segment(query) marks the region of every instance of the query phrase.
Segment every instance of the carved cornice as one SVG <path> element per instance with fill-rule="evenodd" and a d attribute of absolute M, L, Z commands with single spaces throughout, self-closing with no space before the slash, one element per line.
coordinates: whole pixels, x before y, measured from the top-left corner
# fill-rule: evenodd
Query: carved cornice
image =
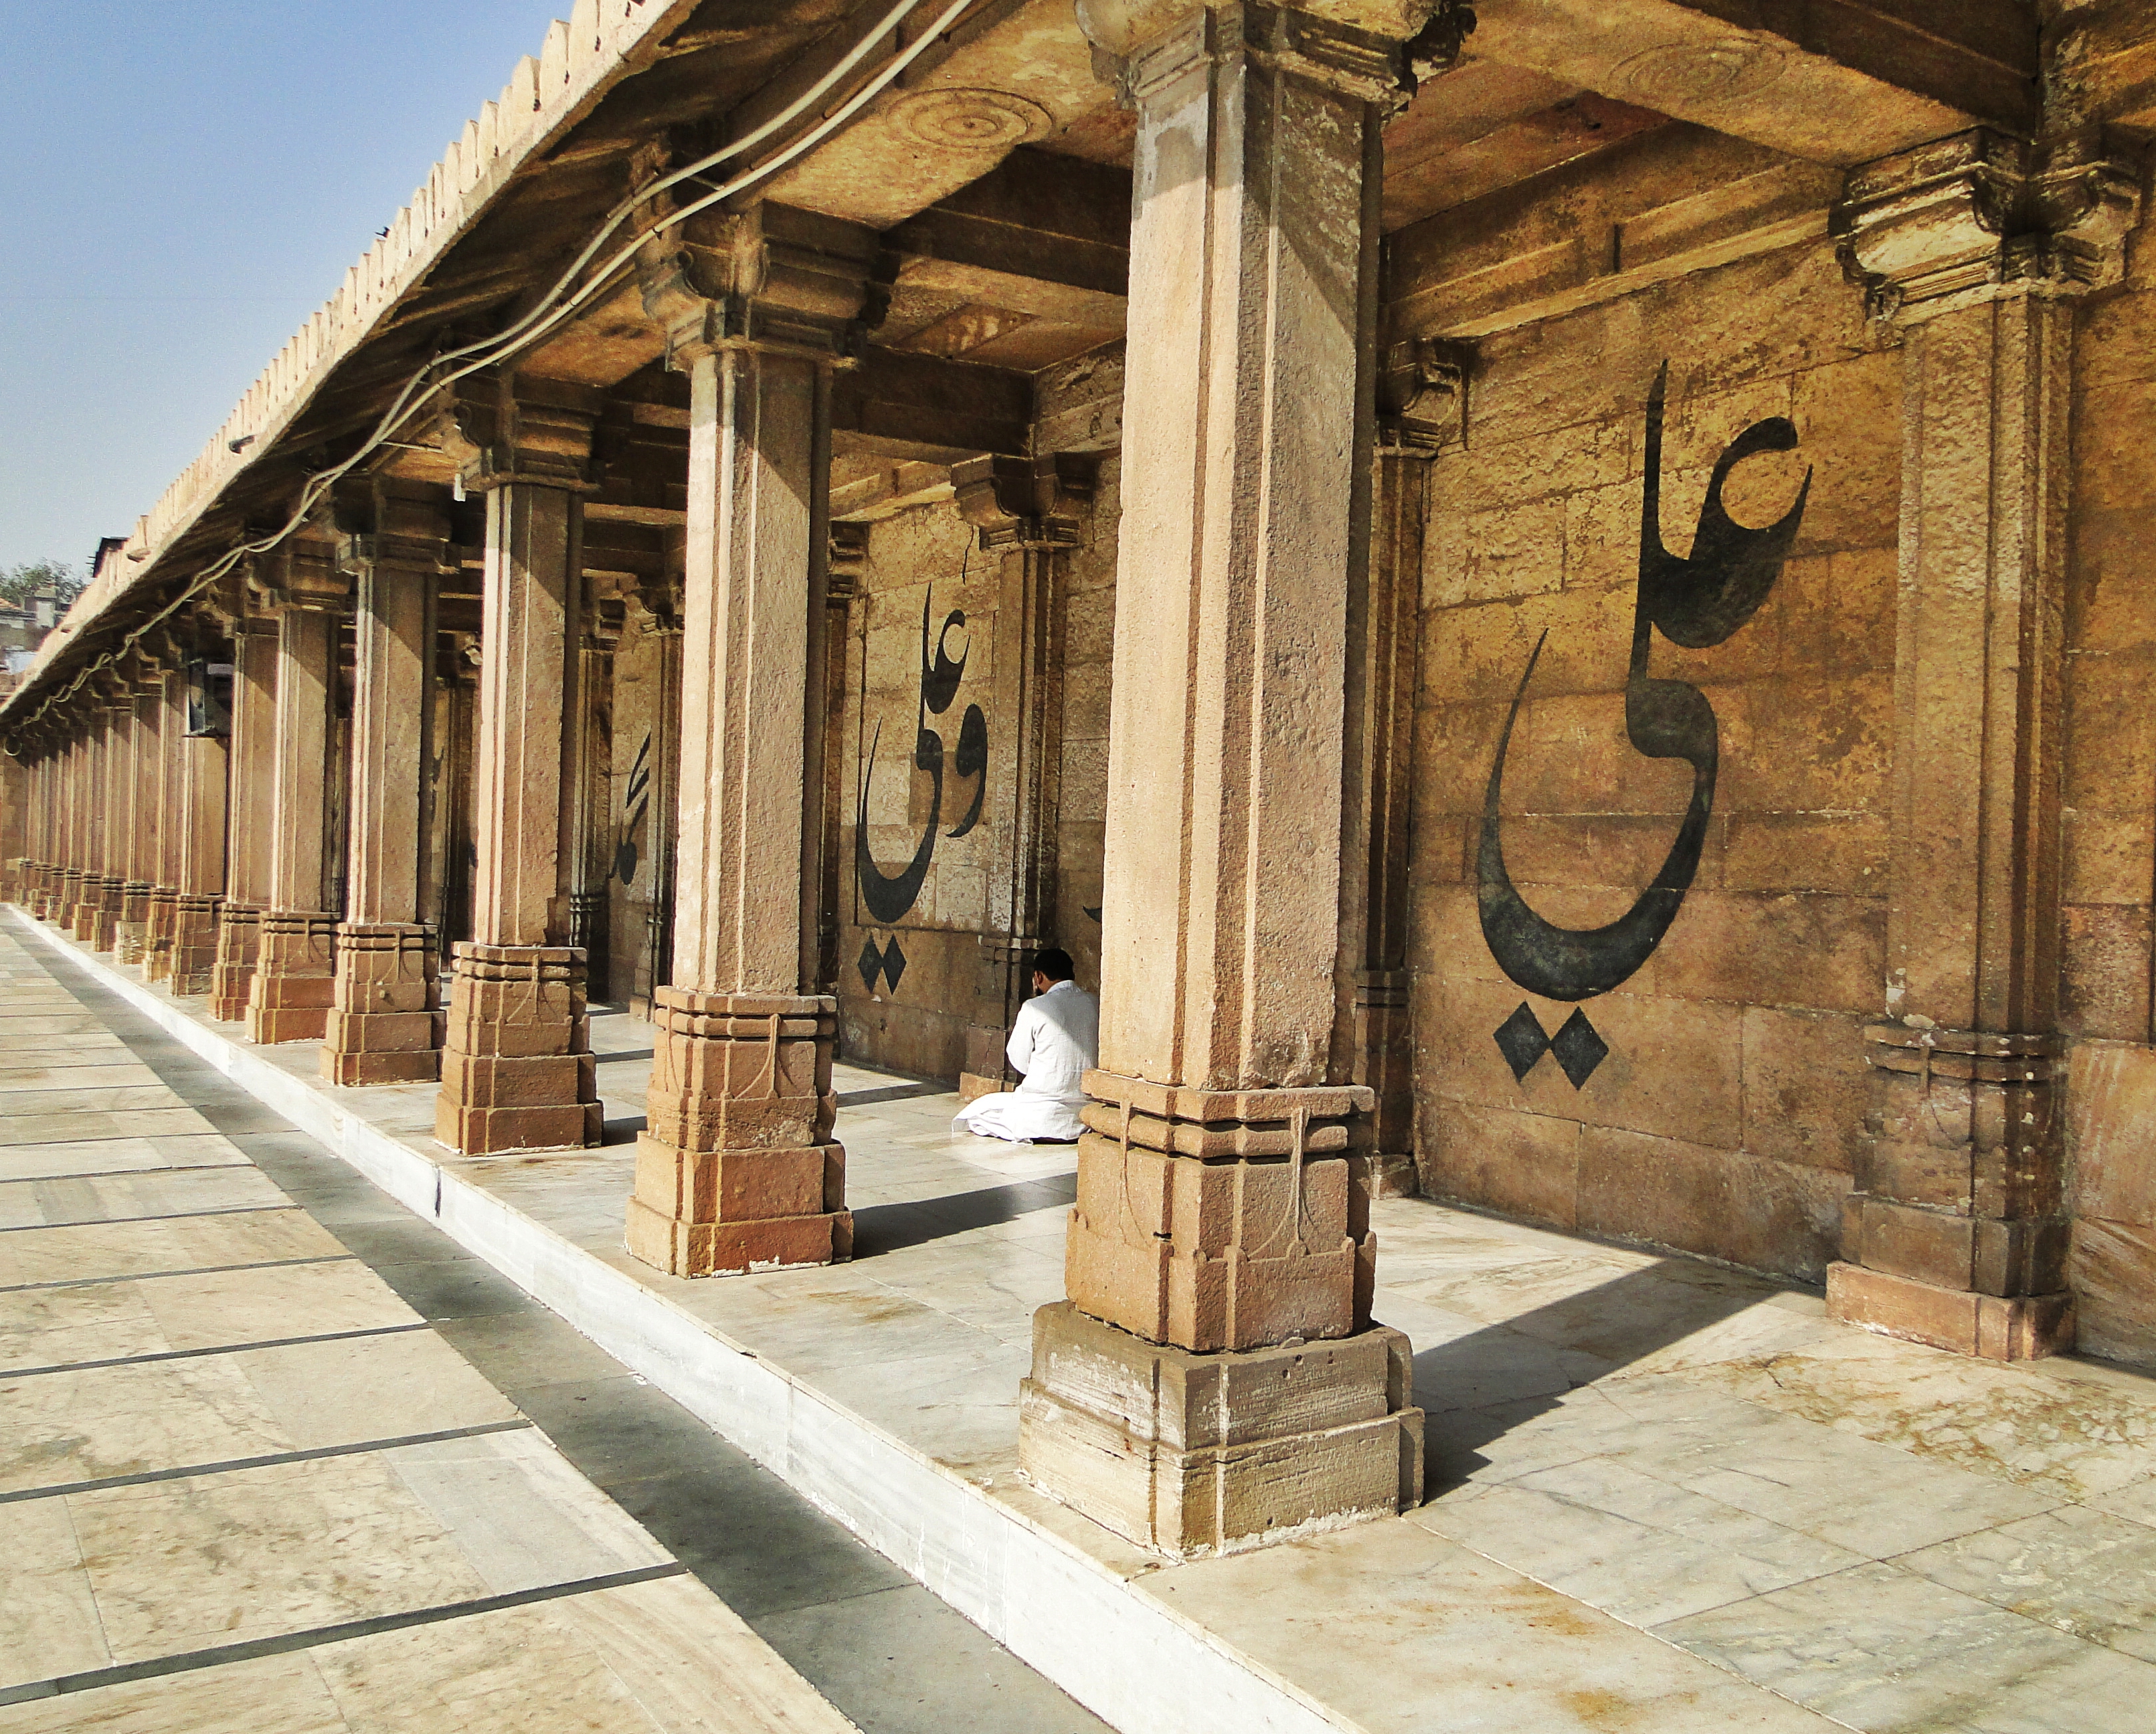
<path fill-rule="evenodd" d="M 1913 322 L 2006 293 L 2071 296 L 2112 285 L 2124 272 L 2124 239 L 2139 218 L 2141 174 L 2093 131 L 2032 144 L 1977 128 L 1852 170 L 1833 221 L 1845 271 L 1864 288 L 1872 316 Z"/>
<path fill-rule="evenodd" d="M 444 490 L 436 485 L 377 476 L 369 529 L 339 537 L 336 557 L 340 571 L 357 578 L 367 566 L 381 566 L 409 572 L 432 574 L 455 571 L 450 543 L 451 526 Z"/>
<path fill-rule="evenodd" d="M 843 365 L 858 356 L 869 328 L 880 322 L 888 299 L 888 286 L 880 280 L 882 246 L 877 233 L 865 226 L 767 203 L 744 213 L 707 212 L 645 242 L 638 263 L 645 311 L 666 331 L 668 366 L 682 369 L 699 357 L 725 349 L 752 349 Z M 671 194 L 660 194 L 652 203 L 655 213 L 671 213 Z"/>
<path fill-rule="evenodd" d="M 1389 455 L 1429 458 L 1465 440 L 1469 352 L 1461 346 L 1432 338 L 1410 338 L 1389 345 L 1381 357 L 1378 385 L 1378 449 Z"/>
<path fill-rule="evenodd" d="M 1093 497 L 1098 459 L 1091 454 L 1060 453 L 1029 459 L 992 454 L 962 460 L 950 472 L 960 515 L 976 527 L 982 550 L 1066 548 L 1080 545 L 1079 515 Z"/>
<path fill-rule="evenodd" d="M 437 426 L 441 447 L 457 464 L 459 480 L 465 490 L 481 492 L 517 484 L 580 493 L 593 491 L 591 459 L 593 432 L 605 401 L 604 393 L 593 387 L 521 375 L 473 375 L 456 383 Z"/>

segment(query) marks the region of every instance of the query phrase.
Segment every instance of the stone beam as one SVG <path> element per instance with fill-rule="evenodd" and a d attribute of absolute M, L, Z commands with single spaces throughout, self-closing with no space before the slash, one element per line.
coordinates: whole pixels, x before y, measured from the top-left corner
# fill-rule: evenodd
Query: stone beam
<path fill-rule="evenodd" d="M 1479 0 L 1472 52 L 1810 160 L 1850 166 L 1980 124 L 2025 135 L 2035 125 L 2037 28 L 2034 9 L 2013 0 L 1968 0 L 1921 7 L 1902 0 Z"/>
<path fill-rule="evenodd" d="M 871 452 L 896 459 L 946 463 L 974 454 L 1024 454 L 1032 413 L 1032 385 L 1028 376 L 1013 371 L 871 346 L 858 367 L 834 377 L 832 427 L 839 450 Z"/>

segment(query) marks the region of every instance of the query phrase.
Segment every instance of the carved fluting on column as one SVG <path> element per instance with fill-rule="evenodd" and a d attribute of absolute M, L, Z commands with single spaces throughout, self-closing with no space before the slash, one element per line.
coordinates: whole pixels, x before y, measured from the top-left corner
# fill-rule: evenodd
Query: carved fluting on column
<path fill-rule="evenodd" d="M 2074 299 L 2119 279 L 2123 239 L 2137 215 L 2138 177 L 2105 158 L 2093 135 L 2030 146 L 1979 131 L 1856 170 L 1837 218 L 1845 259 L 1876 313 L 1902 329 L 1904 413 L 1886 1022 L 1867 1032 L 1871 1136 L 1844 1212 L 1843 1261 L 1829 1269 L 1829 1311 L 1871 1328 L 1998 1359 L 2026 1358 L 2071 1346 L 2061 1117 L 2056 1110 L 2061 691 Z"/>
<path fill-rule="evenodd" d="M 1126 400 L 1144 409 L 1126 419 L 1102 921 L 1101 1070 L 1091 1075 L 1065 1262 L 1070 1300 L 1036 1315 L 1033 1372 L 1021 1394 L 1020 1469 L 1034 1484 L 1139 1544 L 1178 1557 L 1235 1550 L 1402 1508 L 1421 1495 L 1421 1413 L 1412 1407 L 1406 1338 L 1368 1320 L 1375 1248 L 1351 1161 L 1367 1148 L 1373 1091 L 1341 1075 L 1333 1058 L 1340 907 L 1349 571 L 1368 496 L 1355 474 L 1370 449 L 1369 356 L 1376 313 L 1369 177 L 1381 172 L 1380 128 L 1408 74 L 1400 44 L 1304 14 L 1250 6 L 1188 13 L 1163 33 L 1090 3 L 1081 16 L 1100 45 L 1122 56 L 1122 81 L 1137 111 Z"/>
<path fill-rule="evenodd" d="M 444 446 L 458 457 L 464 485 L 488 496 L 475 773 L 472 940 L 453 947 L 454 987 L 444 1039 L 434 1136 L 464 1153 L 594 1146 L 602 1124 L 586 1017 L 584 953 L 568 944 L 569 833 L 564 711 L 572 701 L 581 571 L 582 493 L 588 490 L 591 435 L 601 398 L 587 387 L 510 376 L 469 380 L 443 428 Z"/>
<path fill-rule="evenodd" d="M 427 774 L 432 755 L 437 584 L 449 556 L 449 524 L 442 490 L 382 475 L 374 480 L 372 533 L 346 538 L 339 549 L 339 566 L 355 579 L 357 598 L 346 919 L 337 926 L 336 969 L 321 1061 L 322 1076 L 345 1086 L 427 1081 L 439 1078 L 444 1021 L 439 1013 L 437 935 L 421 920 L 422 844 L 431 829 Z"/>
<path fill-rule="evenodd" d="M 269 811 L 275 777 L 278 628 L 275 617 L 250 608 L 244 598 L 234 625 L 234 662 L 233 716 L 227 813 L 227 896 L 220 911 L 217 952 L 209 988 L 209 1015 L 233 1023 L 244 1019 L 259 952 L 260 916 L 270 895 Z"/>
<path fill-rule="evenodd" d="M 837 1002 L 814 992 L 815 938 L 803 900 L 812 752 L 808 730 L 822 726 L 823 705 L 811 703 L 812 611 L 820 613 L 824 527 L 817 502 L 829 496 L 829 369 L 855 348 L 877 238 L 858 226 L 767 205 L 749 214 L 690 223 L 676 247 L 644 259 L 644 304 L 668 332 L 670 361 L 691 377 L 690 446 L 682 635 L 681 738 L 672 982 L 652 993 L 656 1057 L 627 1230 L 630 1251 L 647 1262 L 690 1277 L 833 1260 L 850 1255 L 851 1231 L 829 1080 Z"/>
<path fill-rule="evenodd" d="M 259 917 L 257 954 L 247 1010 L 248 1039 L 263 1044 L 322 1038 L 331 1003 L 336 914 L 324 908 L 324 841 L 336 624 L 350 583 L 336 563 L 334 540 L 310 525 L 311 534 L 295 535 L 265 572 L 265 603 L 276 614 L 278 628 L 272 782 L 268 818 L 270 847 L 267 905 Z"/>
<path fill-rule="evenodd" d="M 1465 439 L 1467 355 L 1459 347 L 1427 338 L 1395 341 L 1378 357 L 1376 442 L 1370 462 L 1368 535 L 1351 566 L 1347 626 L 1341 945 L 1336 981 L 1336 1049 L 1344 1051 L 1346 1075 L 1374 1093 L 1368 1158 L 1358 1158 L 1358 1177 L 1374 1196 L 1408 1195 L 1415 1190 L 1414 1072 L 1407 966 L 1409 850 L 1421 572 L 1431 459 Z"/>
<path fill-rule="evenodd" d="M 951 471 L 958 509 L 976 531 L 979 550 L 1003 559 L 995 618 L 994 714 L 1009 721 L 991 740 L 987 787 L 992 793 L 982 821 L 990 834 L 988 931 L 983 936 L 983 961 L 994 979 L 985 998 L 993 1008 L 994 1023 L 968 1028 L 961 1094 L 967 1098 L 1006 1087 L 1005 1036 L 1029 990 L 1025 959 L 1054 941 L 1063 712 L 1062 592 L 1064 564 L 1081 538 L 1081 516 L 1093 495 L 1098 460 L 1089 454 L 1057 454 L 1028 459 L 991 455 L 961 461 Z"/>

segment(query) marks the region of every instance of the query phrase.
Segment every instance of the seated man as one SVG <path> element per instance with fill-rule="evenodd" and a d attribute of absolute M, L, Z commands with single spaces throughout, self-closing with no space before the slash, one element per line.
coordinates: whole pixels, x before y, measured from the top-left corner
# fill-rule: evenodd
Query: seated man
<path fill-rule="evenodd" d="M 1007 1045 L 1007 1059 L 1023 1078 L 1016 1090 L 980 1096 L 958 1113 L 952 1128 L 1015 1142 L 1074 1142 L 1084 1129 L 1078 1111 L 1087 1100 L 1081 1085 L 1083 1073 L 1097 1064 L 1099 1013 L 1097 999 L 1075 985 L 1072 960 L 1065 950 L 1050 947 L 1034 954 L 1031 975 L 1033 995 L 1019 1010 Z"/>

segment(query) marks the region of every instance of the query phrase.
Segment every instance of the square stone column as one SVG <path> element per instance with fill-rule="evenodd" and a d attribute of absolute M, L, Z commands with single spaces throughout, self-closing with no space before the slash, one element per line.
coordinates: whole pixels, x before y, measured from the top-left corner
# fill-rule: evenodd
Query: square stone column
<path fill-rule="evenodd" d="M 270 844 L 269 820 L 275 777 L 278 627 L 275 616 L 253 608 L 243 597 L 233 627 L 234 662 L 233 711 L 227 800 L 226 896 L 220 911 L 217 948 L 208 989 L 210 1016 L 235 1023 L 245 1018 L 259 950 L 260 916 L 270 899 Z"/>
<path fill-rule="evenodd" d="M 767 206 L 748 216 L 689 225 L 680 251 L 647 260 L 644 304 L 668 329 L 672 363 L 690 373 L 691 406 L 672 981 L 651 991 L 655 1055 L 627 1228 L 629 1249 L 644 1261 L 687 1277 L 829 1262 L 851 1254 L 830 1070 L 836 1029 L 836 998 L 816 993 L 815 878 L 803 871 L 822 787 L 808 772 L 823 705 L 811 702 L 812 629 L 819 628 L 826 558 L 830 369 L 852 350 L 877 240 L 860 227 Z"/>
<path fill-rule="evenodd" d="M 81 777 L 81 845 L 74 901 L 69 911 L 69 930 L 74 937 L 87 943 L 95 940 L 104 904 L 105 885 L 105 859 L 109 816 L 108 784 L 111 755 L 110 736 L 111 721 L 109 700 L 94 693 L 78 706 L 85 718 Z"/>
<path fill-rule="evenodd" d="M 584 954 L 568 943 L 568 816 L 564 798 L 581 572 L 582 494 L 588 490 L 590 440 L 601 399 L 586 387 L 510 376 L 472 382 L 444 422 L 445 446 L 459 456 L 465 487 L 486 492 L 487 516 L 475 805 L 474 939 L 454 947 L 454 986 L 445 1027 L 435 1137 L 466 1154 L 598 1145 L 602 1125 L 586 1015 Z"/>
<path fill-rule="evenodd" d="M 184 742 L 187 729 L 184 654 L 177 639 L 169 632 L 159 634 L 157 644 L 157 801 L 162 817 L 147 875 L 151 886 L 147 895 L 143 967 L 146 980 L 167 980 L 172 971 L 181 867 L 186 842 L 179 823 L 183 798 Z"/>
<path fill-rule="evenodd" d="M 267 822 L 270 845 L 266 905 L 259 916 L 257 953 L 246 1013 L 248 1039 L 262 1044 L 321 1039 L 326 1032 L 332 990 L 335 914 L 323 908 L 326 812 L 337 622 L 347 583 L 335 565 L 333 544 L 318 531 L 294 536 L 258 573 L 278 628 L 271 788 Z"/>
<path fill-rule="evenodd" d="M 196 649 L 213 652 L 190 661 L 187 731 L 180 743 L 181 795 L 178 813 L 180 849 L 178 892 L 174 906 L 170 984 L 176 995 L 198 995 L 210 993 L 219 947 L 219 921 L 226 882 L 229 743 L 213 711 L 208 692 L 192 685 L 198 679 L 208 685 L 224 649 L 222 640 L 209 635 L 204 627 Z"/>
<path fill-rule="evenodd" d="M 1869 1328 L 1996 1359 L 2040 1357 L 2072 1344 L 2058 1034 L 2061 672 L 2074 300 L 2119 278 L 2124 236 L 2138 215 L 2139 172 L 2107 159 L 2095 136 L 2061 138 L 2038 147 L 1979 130 L 1855 170 L 1836 222 L 1875 313 L 1903 333 L 1903 444 L 1886 1017 L 1867 1033 L 1872 1137 L 1845 1206 L 1842 1261 L 1829 1268 L 1830 1314 Z"/>
<path fill-rule="evenodd" d="M 99 716 L 100 753 L 104 768 L 98 888 L 89 941 L 94 951 L 115 951 L 128 869 L 132 809 L 133 697 L 126 680 L 109 673 L 92 681 L 85 695 L 93 695 Z"/>
<path fill-rule="evenodd" d="M 1086 454 L 1055 454 L 1029 459 L 990 455 L 963 460 L 951 472 L 959 510 L 976 530 L 979 551 L 1002 561 L 993 661 L 996 715 L 1011 721 L 991 737 L 986 785 L 998 794 L 983 820 L 990 837 L 988 933 L 983 936 L 984 964 L 993 981 L 980 999 L 997 1008 L 995 1024 L 969 1027 L 960 1093 L 967 1100 L 1007 1087 L 1006 1036 L 1029 991 L 1025 960 L 1041 947 L 1053 944 L 1062 746 L 1063 594 L 1065 563 L 1081 540 L 1081 516 L 1093 495 L 1097 459 Z"/>
<path fill-rule="evenodd" d="M 1340 922 L 1348 598 L 1369 434 L 1373 180 L 1382 172 L 1380 129 L 1409 74 L 1399 43 L 1302 13 L 1253 7 L 1111 17 L 1087 7 L 1088 33 L 1115 56 L 1137 117 L 1126 399 L 1143 411 L 1126 419 L 1105 864 L 1101 1070 L 1091 1075 L 1065 1258 L 1070 1302 L 1037 1316 L 1033 1370 L 1021 1393 L 1020 1470 L 1034 1484 L 1138 1544 L 1175 1557 L 1232 1551 L 1402 1509 L 1421 1497 L 1421 1413 L 1412 1407 L 1406 1339 L 1369 1319 L 1375 1249 L 1361 1172 L 1374 1096 L 1332 1059 Z M 1455 49 L 1466 21 L 1446 7 L 1417 49 Z"/>
<path fill-rule="evenodd" d="M 137 656 L 131 670 L 131 804 L 130 840 L 116 949 L 119 962 L 140 965 L 146 959 L 150 900 L 163 829 L 168 820 L 160 804 L 162 703 L 162 674 Z"/>
<path fill-rule="evenodd" d="M 352 711 L 347 911 L 336 932 L 336 971 L 321 1063 L 322 1076 L 346 1086 L 434 1080 L 439 1076 L 443 1019 L 438 1009 L 436 935 L 421 917 L 422 844 L 431 829 L 429 773 L 433 750 L 436 593 L 449 539 L 446 489 L 377 475 L 374 484 L 372 533 L 346 541 L 339 559 L 357 581 L 357 637 Z"/>

